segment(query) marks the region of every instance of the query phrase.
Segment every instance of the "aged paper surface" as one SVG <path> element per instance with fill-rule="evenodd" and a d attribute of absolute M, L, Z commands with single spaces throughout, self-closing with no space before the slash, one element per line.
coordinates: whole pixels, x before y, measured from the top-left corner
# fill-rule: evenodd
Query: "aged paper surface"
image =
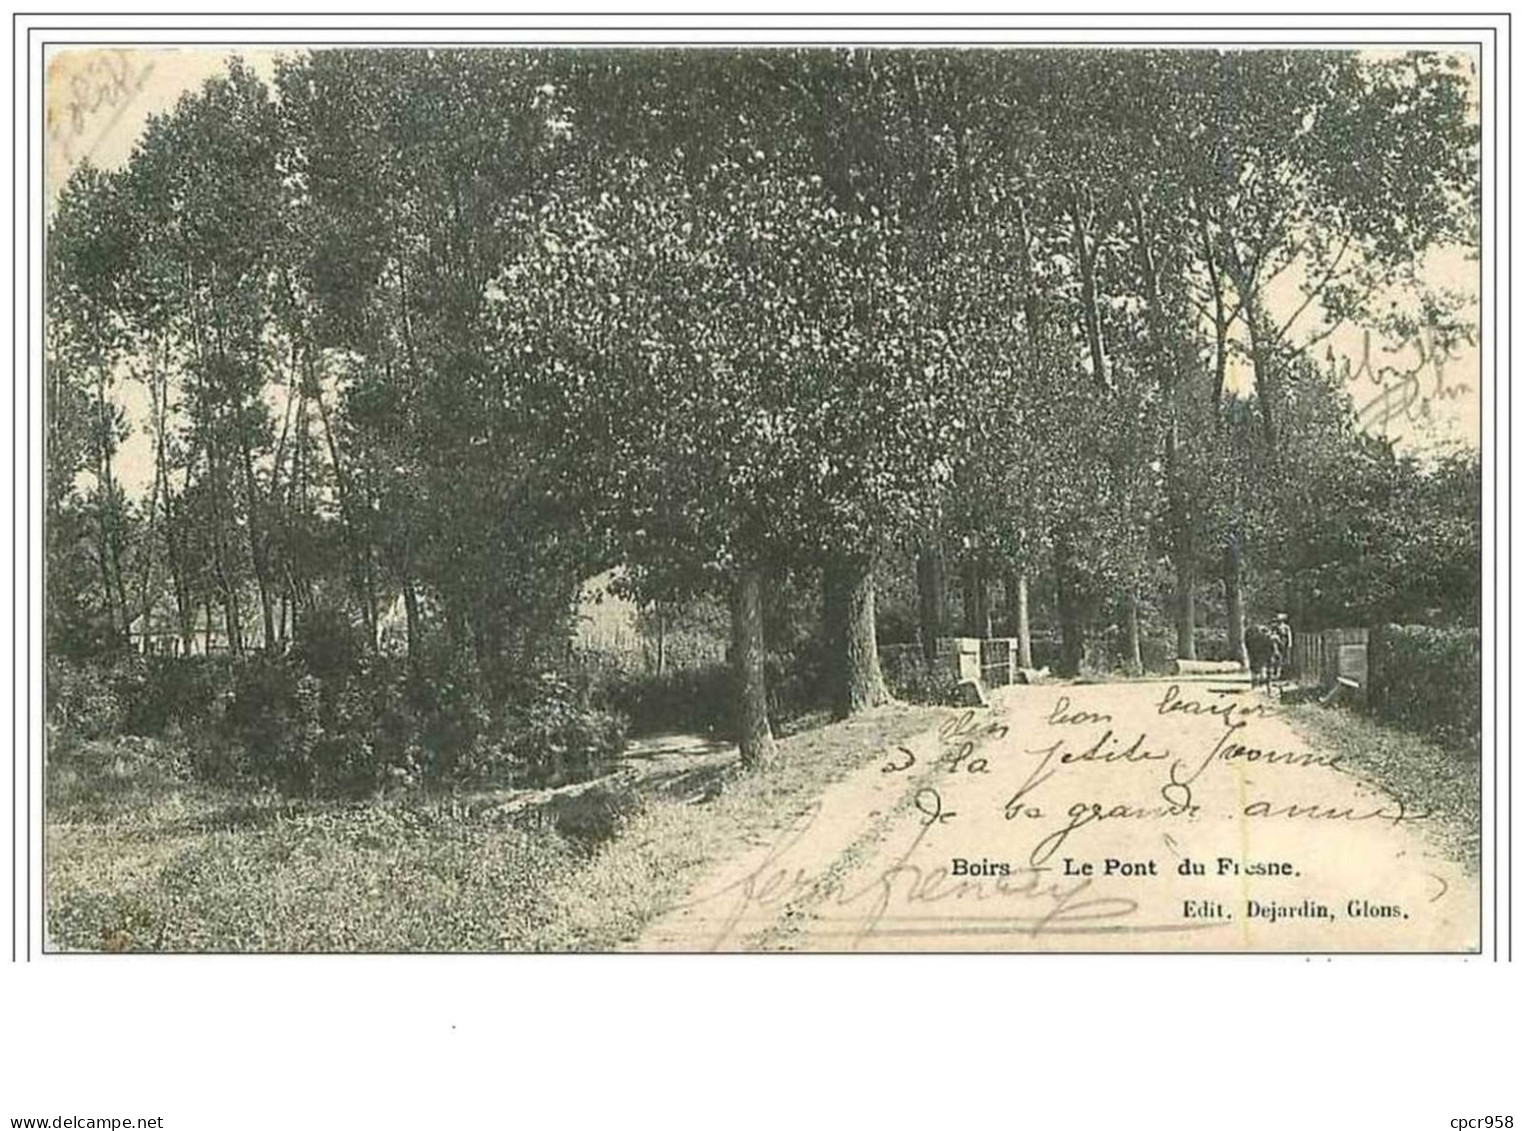
<path fill-rule="evenodd" d="M 896 751 L 830 790 L 775 839 L 720 870 L 644 940 L 654 947 L 680 949 L 974 950 L 1453 951 L 1476 949 L 1480 898 L 1477 880 L 1422 834 L 1429 812 L 1364 783 L 1266 706 L 1230 686 L 1205 680 L 1051 690 L 1013 688 L 994 717 L 972 712 L 950 718 L 936 737 Z"/>
<path fill-rule="evenodd" d="M 578 69 L 566 52 L 304 51 L 239 53 L 208 50 L 61 49 L 49 57 L 45 106 L 52 414 L 49 561 L 48 938 L 55 951 L 415 951 L 419 950 L 1476 952 L 1481 946 L 1480 555 L 1480 281 L 1475 234 L 1476 61 L 1455 52 L 1343 52 L 1326 105 L 1290 113 L 1192 89 L 1259 90 L 1216 51 L 1134 65 L 1124 52 L 947 52 L 736 53 Z M 1389 152 L 1325 124 L 1341 114 L 1376 135 L 1416 115 L 1433 129 L 1392 128 Z M 1127 110 L 1128 84 L 1171 102 L 1166 124 Z M 1071 121 L 1044 89 L 1102 91 Z M 764 103 L 714 106 L 729 76 Z"/>

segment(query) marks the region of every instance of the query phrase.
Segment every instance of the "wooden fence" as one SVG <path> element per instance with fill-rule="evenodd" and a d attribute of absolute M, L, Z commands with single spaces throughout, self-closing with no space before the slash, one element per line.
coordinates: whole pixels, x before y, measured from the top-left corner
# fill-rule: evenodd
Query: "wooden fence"
<path fill-rule="evenodd" d="M 1294 638 L 1290 668 L 1286 674 L 1298 683 L 1331 687 L 1342 677 L 1354 681 L 1363 692 L 1369 681 L 1369 631 L 1364 628 L 1346 628 L 1299 634 Z"/>

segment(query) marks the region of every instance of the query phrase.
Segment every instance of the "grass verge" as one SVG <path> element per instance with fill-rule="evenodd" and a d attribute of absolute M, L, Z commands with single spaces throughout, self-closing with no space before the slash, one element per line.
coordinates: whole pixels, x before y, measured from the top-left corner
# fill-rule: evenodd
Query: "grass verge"
<path fill-rule="evenodd" d="M 632 789 L 616 780 L 528 812 L 463 796 L 408 795 L 357 803 L 290 802 L 277 796 L 203 786 L 187 781 L 183 754 L 174 743 L 145 739 L 101 739 L 54 755 L 47 769 L 47 923 L 52 950 L 337 952 L 607 950 L 629 942 L 687 891 L 704 867 L 785 826 L 833 781 L 941 722 L 946 710 L 894 705 L 780 740 L 776 759 L 761 773 L 720 766 L 704 781 L 685 775 L 679 788 Z"/>
<path fill-rule="evenodd" d="M 1290 725 L 1314 746 L 1335 751 L 1340 756 L 1343 768 L 1377 784 L 1402 799 L 1409 807 L 1428 807 L 1430 817 L 1416 824 L 1440 850 L 1463 864 L 1473 875 L 1479 867 L 1481 828 L 1481 763 L 1471 751 L 1450 748 L 1411 732 L 1383 724 L 1350 709 L 1305 703 L 1285 705 L 1282 710 Z"/>

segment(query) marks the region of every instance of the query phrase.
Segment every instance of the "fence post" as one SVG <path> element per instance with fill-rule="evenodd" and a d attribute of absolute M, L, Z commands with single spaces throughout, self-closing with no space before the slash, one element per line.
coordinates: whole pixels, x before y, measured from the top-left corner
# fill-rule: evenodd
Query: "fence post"
<path fill-rule="evenodd" d="M 1383 713 L 1387 706 L 1388 691 L 1385 678 L 1386 654 L 1389 642 L 1389 635 L 1386 624 L 1376 624 L 1371 626 L 1368 633 L 1367 654 L 1367 703 L 1370 710 L 1377 715 Z"/>

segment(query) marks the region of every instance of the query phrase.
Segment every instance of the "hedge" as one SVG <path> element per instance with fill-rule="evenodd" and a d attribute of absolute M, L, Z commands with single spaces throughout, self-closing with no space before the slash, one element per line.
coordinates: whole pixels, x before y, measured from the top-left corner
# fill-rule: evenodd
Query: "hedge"
<path fill-rule="evenodd" d="M 556 676 L 531 673 L 489 685 L 471 665 L 447 655 L 427 657 L 416 666 L 398 658 L 352 656 L 330 647 L 322 653 L 228 657 L 119 657 L 109 662 L 50 660 L 47 671 L 47 715 L 53 754 L 69 754 L 94 739 L 163 735 L 171 726 L 180 730 L 194 776 L 220 784 L 259 783 L 293 796 L 358 795 L 391 785 L 544 786 L 591 779 L 606 771 L 625 743 L 625 721 Z"/>
<path fill-rule="evenodd" d="M 1389 625 L 1374 627 L 1369 637 L 1369 675 L 1368 706 L 1379 717 L 1474 752 L 1480 749 L 1481 719 L 1481 641 L 1478 629 Z"/>

